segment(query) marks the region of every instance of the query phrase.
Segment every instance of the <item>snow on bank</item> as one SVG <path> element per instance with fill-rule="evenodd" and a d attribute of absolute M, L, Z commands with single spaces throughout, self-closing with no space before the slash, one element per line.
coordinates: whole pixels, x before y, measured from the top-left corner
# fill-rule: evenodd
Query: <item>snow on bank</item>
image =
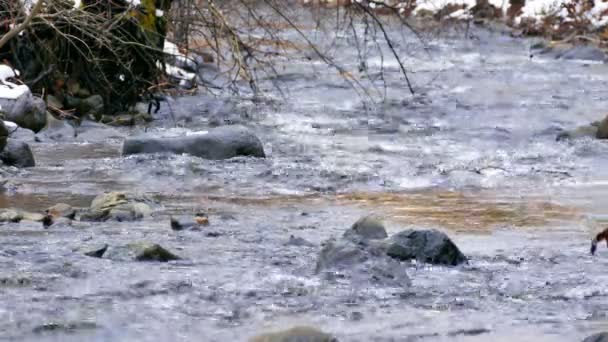
<path fill-rule="evenodd" d="M 12 100 L 16 100 L 23 96 L 29 96 L 31 93 L 29 88 L 25 85 L 20 85 L 13 83 L 11 79 L 15 79 L 18 75 L 11 67 L 2 64 L 0 67 L 0 99 Z"/>

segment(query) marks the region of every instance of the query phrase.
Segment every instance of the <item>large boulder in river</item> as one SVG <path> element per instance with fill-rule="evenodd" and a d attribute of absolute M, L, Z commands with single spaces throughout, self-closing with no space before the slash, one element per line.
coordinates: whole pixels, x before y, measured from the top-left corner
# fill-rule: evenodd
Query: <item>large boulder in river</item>
<path fill-rule="evenodd" d="M 595 334 L 588 337 L 583 340 L 582 342 L 608 342 L 608 332 L 601 332 L 596 334 Z"/>
<path fill-rule="evenodd" d="M 337 342 L 337 339 L 329 334 L 323 332 L 312 327 L 304 326 L 297 326 L 287 330 L 259 335 L 250 339 L 250 342 Z"/>
<path fill-rule="evenodd" d="M 110 247 L 105 246 L 101 249 L 97 250 L 95 255 L 87 254 L 88 256 L 101 257 L 117 261 L 147 261 L 166 262 L 180 259 L 180 257 L 161 246 L 157 244 L 145 242 L 137 242 L 122 246 Z M 93 251 L 88 253 L 94 253 Z"/>
<path fill-rule="evenodd" d="M 92 202 L 90 208 L 80 216 L 80 221 L 105 221 L 109 220 L 120 221 L 134 221 L 142 219 L 150 214 L 152 210 L 147 199 L 122 192 L 110 192 L 96 197 Z"/>
<path fill-rule="evenodd" d="M 405 230 L 391 237 L 391 242 L 387 250 L 388 255 L 399 260 L 410 260 L 414 259 L 421 262 L 454 266 L 466 262 L 466 258 L 458 248 L 449 238 L 446 234 L 436 230 Z"/>
<path fill-rule="evenodd" d="M 0 160 L 5 164 L 10 166 L 23 167 L 35 167 L 35 162 L 33 154 L 28 144 L 24 142 L 12 139 L 7 139 L 6 145 L 0 154 Z"/>
<path fill-rule="evenodd" d="M 45 103 L 42 99 L 32 96 L 29 92 L 24 94 L 24 95 L 14 99 L 0 98 L 0 107 L 2 110 L 4 119 L 10 121 L 14 122 L 21 127 L 29 129 L 35 132 L 40 131 L 46 124 L 46 107 Z"/>
<path fill-rule="evenodd" d="M 8 137 L 9 132 L 4 123 L 3 120 L 0 120 L 0 152 L 3 150 L 6 145 Z"/>
<path fill-rule="evenodd" d="M 207 133 L 180 137 L 152 138 L 136 138 L 128 139 L 124 142 L 123 149 L 123 154 L 126 155 L 144 153 L 159 153 L 166 152 L 178 154 L 188 154 L 207 159 L 227 159 L 239 156 L 265 157 L 263 146 L 260 140 L 249 130 L 242 126 L 236 125 L 234 126 L 225 126 L 216 128 Z"/>

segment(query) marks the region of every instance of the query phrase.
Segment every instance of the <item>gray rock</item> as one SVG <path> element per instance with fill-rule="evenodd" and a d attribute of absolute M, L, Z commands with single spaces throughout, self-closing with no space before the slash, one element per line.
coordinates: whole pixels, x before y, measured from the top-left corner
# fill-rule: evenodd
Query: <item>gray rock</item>
<path fill-rule="evenodd" d="M 17 210 L 11 209 L 0 209 L 0 223 L 11 222 L 15 223 L 19 222 L 23 219 L 23 215 Z"/>
<path fill-rule="evenodd" d="M 285 242 L 286 247 L 287 246 L 306 247 L 314 247 L 315 245 L 307 240 L 301 237 L 297 237 L 293 235 L 289 236 L 289 240 Z"/>
<path fill-rule="evenodd" d="M 388 246 L 385 241 L 363 239 L 359 237 L 346 237 L 335 241 L 331 240 L 325 243 L 318 257 L 315 272 L 318 273 L 325 271 L 337 272 L 352 278 L 366 278 L 374 282 L 384 284 L 384 285 L 405 287 L 410 285 L 411 281 L 406 272 L 405 266 L 400 262 L 387 256 L 386 253 Z"/>
<path fill-rule="evenodd" d="M 248 341 L 253 342 L 337 342 L 337 339 L 329 334 L 323 332 L 312 327 L 304 326 L 298 326 L 282 331 L 262 334 L 252 338 Z"/>
<path fill-rule="evenodd" d="M 110 220 L 122 222 L 123 221 L 134 221 L 142 219 L 150 215 L 152 209 L 148 203 L 147 199 L 122 192 L 111 192 L 96 197 L 92 202 L 91 207 L 80 216 L 80 221 L 105 221 Z"/>
<path fill-rule="evenodd" d="M 194 216 L 170 217 L 170 225 L 171 229 L 177 231 L 181 230 L 194 229 L 199 229 L 204 226 L 209 226 L 209 221 L 207 215 L 203 214 L 198 214 Z"/>
<path fill-rule="evenodd" d="M 9 133 L 9 132 L 3 121 L 4 120 L 0 120 L 0 152 L 3 150 L 6 145 Z"/>
<path fill-rule="evenodd" d="M 109 259 L 119 261 L 149 261 L 166 262 L 179 259 L 181 258 L 159 245 L 145 242 L 139 242 L 126 245 L 127 246 L 110 247 L 103 253 L 103 257 Z"/>
<path fill-rule="evenodd" d="M 35 132 L 40 131 L 46 124 L 46 107 L 45 103 L 42 99 L 35 97 L 29 93 L 16 99 L 0 99 L 0 105 L 4 114 L 4 119 L 10 121 L 14 122 L 21 127 L 29 129 Z"/>
<path fill-rule="evenodd" d="M 137 154 L 142 153 L 157 153 L 168 152 L 178 154 L 184 153 L 207 159 L 227 159 L 238 156 L 242 156 L 265 157 L 262 143 L 253 133 L 243 126 L 224 126 L 213 129 L 206 134 L 202 134 L 182 137 L 152 138 L 136 138 L 128 139 L 124 142 L 123 149 L 123 155 Z"/>
<path fill-rule="evenodd" d="M 595 334 L 588 337 L 583 340 L 582 342 L 608 342 L 608 332 L 601 332 L 596 334 Z"/>
<path fill-rule="evenodd" d="M 458 265 L 467 261 L 466 257 L 462 253 L 446 234 L 436 230 L 405 230 L 391 237 L 391 242 L 386 253 L 390 256 L 399 260 L 410 260 L 414 259 L 421 262 L 446 265 Z"/>
<path fill-rule="evenodd" d="M 76 210 L 71 206 L 67 204 L 61 203 L 59 203 L 52 206 L 45 210 L 45 214 L 46 213 L 54 218 L 63 218 L 74 219 L 76 214 Z"/>
<path fill-rule="evenodd" d="M 5 164 L 10 166 L 23 167 L 35 167 L 35 162 L 33 154 L 28 144 L 24 142 L 12 139 L 8 139 L 7 143 L 2 152 L 0 152 L 0 160 Z"/>
<path fill-rule="evenodd" d="M 348 230 L 344 234 L 346 237 L 356 235 L 362 238 L 367 239 L 384 239 L 388 237 L 386 230 L 383 224 L 379 218 L 374 216 L 367 216 L 360 219 Z"/>

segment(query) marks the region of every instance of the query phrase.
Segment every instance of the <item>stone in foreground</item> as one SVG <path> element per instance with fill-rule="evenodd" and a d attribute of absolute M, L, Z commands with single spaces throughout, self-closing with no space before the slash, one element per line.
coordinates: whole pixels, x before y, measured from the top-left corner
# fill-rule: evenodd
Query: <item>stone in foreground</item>
<path fill-rule="evenodd" d="M 298 326 L 286 330 L 272 333 L 268 333 L 259 335 L 250 339 L 250 342 L 339 342 L 336 338 L 312 327 L 304 326 Z"/>
<path fill-rule="evenodd" d="M 391 242 L 387 250 L 387 255 L 396 259 L 405 261 L 414 259 L 418 261 L 432 264 L 449 265 L 453 266 L 465 263 L 467 259 L 454 243 L 450 240 L 448 236 L 442 232 L 435 230 L 405 230 L 391 237 Z"/>
<path fill-rule="evenodd" d="M 265 157 L 263 146 L 260 140 L 249 130 L 242 126 L 234 125 L 236 126 L 225 126 L 216 128 L 205 134 L 199 134 L 181 137 L 153 138 L 136 138 L 128 139 L 124 142 L 122 151 L 123 155 L 139 154 L 146 153 L 163 153 L 186 154 L 207 159 L 218 160 L 227 159 L 239 156 Z"/>
<path fill-rule="evenodd" d="M 3 151 L 0 154 L 0 160 L 7 165 L 11 166 L 22 167 L 35 167 L 35 162 L 33 154 L 28 144 L 24 142 L 12 139 L 8 139 Z"/>

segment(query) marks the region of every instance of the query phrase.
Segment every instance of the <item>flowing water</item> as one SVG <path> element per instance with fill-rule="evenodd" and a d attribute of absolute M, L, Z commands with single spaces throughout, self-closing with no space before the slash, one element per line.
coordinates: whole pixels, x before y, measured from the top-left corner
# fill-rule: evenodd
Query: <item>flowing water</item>
<path fill-rule="evenodd" d="M 367 73 L 354 74 L 376 100 L 387 97 L 373 106 L 365 95 L 358 96 L 341 75 L 306 50 L 309 58 L 277 61 L 278 74 L 260 78 L 265 97 L 212 97 L 205 94 L 181 98 L 162 110 L 148 127 L 122 128 L 88 128 L 75 140 L 31 144 L 38 162 L 35 168 L 5 171 L 7 192 L 0 194 L 0 205 L 39 212 L 60 202 L 86 208 L 95 195 L 117 189 L 146 195 L 158 202 L 152 217 L 139 222 L 77 223 L 44 230 L 38 222 L 0 225 L 0 339 L 22 341 L 243 341 L 257 333 L 306 323 L 335 334 L 342 341 L 578 341 L 597 331 L 608 329 L 608 249 L 602 244 L 596 257 L 589 256 L 589 241 L 601 225 L 608 203 L 608 144 L 588 139 L 570 142 L 555 142 L 557 132 L 600 119 L 608 106 L 607 65 L 530 56 L 531 41 L 473 28 L 466 39 L 461 31 L 428 39 L 424 50 L 417 39 L 408 34 L 395 46 L 403 54 L 417 94 L 412 96 L 385 46 L 366 55 Z M 361 216 L 373 212 L 384 215 L 389 234 L 407 228 L 436 228 L 446 231 L 470 260 L 468 265 L 451 268 L 404 263 L 413 284 L 405 288 L 374 284 L 365 279 L 328 279 L 314 274 L 316 257 L 324 240 L 339 235 Z M 119 155 L 123 138 L 140 134 L 182 135 L 230 122 L 245 124 L 261 137 L 268 157 L 211 161 L 184 155 Z M 142 240 L 160 243 L 185 259 L 168 263 L 120 262 L 83 256 L 81 249 L 102 244 L 119 245 Z M 190 214 L 206 210 L 212 223 L 201 231 L 170 231 L 169 214 Z M 339 51 L 338 62 L 351 68 L 358 63 L 353 36 L 337 33 L 326 48 Z M 290 235 L 307 239 L 311 246 L 287 245 Z M 297 34 L 287 29 L 286 40 Z"/>

